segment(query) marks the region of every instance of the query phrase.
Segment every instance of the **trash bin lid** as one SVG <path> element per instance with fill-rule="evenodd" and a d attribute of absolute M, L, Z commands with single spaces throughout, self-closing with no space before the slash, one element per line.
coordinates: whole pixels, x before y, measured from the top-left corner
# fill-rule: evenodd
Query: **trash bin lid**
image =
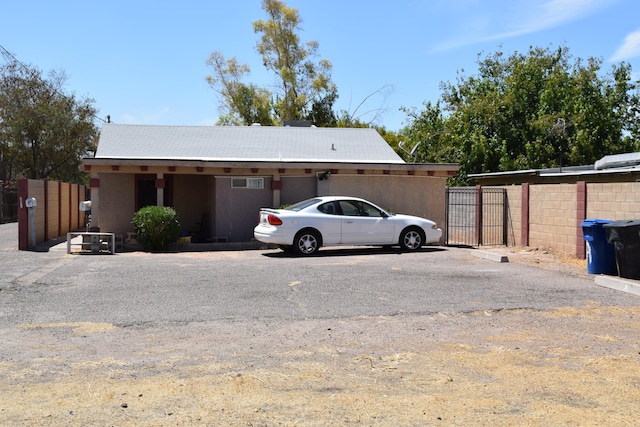
<path fill-rule="evenodd" d="M 605 226 L 613 221 L 610 220 L 594 218 L 587 218 L 579 225 L 583 227 L 584 227 Z"/>
<path fill-rule="evenodd" d="M 631 219 L 629 220 L 617 220 L 603 225 L 603 227 L 610 228 L 616 228 L 633 227 L 640 226 L 640 219 Z"/>

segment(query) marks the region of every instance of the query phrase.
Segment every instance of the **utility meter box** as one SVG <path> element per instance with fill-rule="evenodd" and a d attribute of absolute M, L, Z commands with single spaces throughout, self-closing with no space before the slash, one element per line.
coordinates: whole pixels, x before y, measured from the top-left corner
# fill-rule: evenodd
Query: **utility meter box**
<path fill-rule="evenodd" d="M 30 197 L 25 200 L 25 206 L 28 208 L 33 208 L 37 206 L 37 203 L 36 198 L 32 197 Z"/>

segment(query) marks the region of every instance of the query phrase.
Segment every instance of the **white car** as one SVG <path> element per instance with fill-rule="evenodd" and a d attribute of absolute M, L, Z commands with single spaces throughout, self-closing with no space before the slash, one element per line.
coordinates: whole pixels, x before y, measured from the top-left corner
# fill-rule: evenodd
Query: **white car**
<path fill-rule="evenodd" d="M 312 198 L 281 209 L 261 208 L 259 215 L 259 223 L 254 229 L 254 238 L 260 242 L 278 245 L 285 251 L 292 250 L 301 255 L 310 255 L 316 253 L 321 246 L 360 245 L 376 245 L 389 246 L 398 245 L 405 251 L 414 251 L 426 244 L 435 244 L 439 242 L 443 231 L 431 220 L 413 216 L 390 213 L 368 201 L 360 198 L 340 196 L 325 196 Z"/>

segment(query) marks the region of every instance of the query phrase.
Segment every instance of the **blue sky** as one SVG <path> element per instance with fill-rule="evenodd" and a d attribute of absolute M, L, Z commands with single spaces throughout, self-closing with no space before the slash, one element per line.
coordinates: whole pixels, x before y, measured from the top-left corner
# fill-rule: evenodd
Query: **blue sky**
<path fill-rule="evenodd" d="M 607 70 L 615 63 L 625 61 L 631 64 L 636 78 L 640 78 L 640 3 L 636 0 L 397 0 L 393 2 L 378 0 L 288 0 L 285 4 L 298 9 L 303 21 L 301 39 L 318 41 L 320 56 L 333 62 L 332 76 L 339 92 L 338 108 L 369 120 L 375 112 L 384 111 L 376 123 L 396 131 L 406 124 L 406 115 L 398 110 L 402 107 L 421 109 L 425 101 L 436 102 L 441 95 L 440 82 L 455 82 L 458 70 L 468 75 L 475 73 L 478 53 L 528 51 L 529 46 L 549 47 L 568 46 L 574 58 L 601 57 Z M 211 1 L 185 0 L 181 1 L 111 0 L 107 2 L 28 0 L 3 4 L 0 44 L 22 62 L 46 71 L 62 69 L 69 75 L 65 91 L 92 98 L 101 118 L 109 115 L 114 123 L 181 125 L 214 125 L 218 117 L 219 96 L 207 85 L 205 78 L 210 72 L 205 62 L 212 51 L 219 51 L 228 58 L 235 57 L 252 68 L 250 82 L 267 87 L 273 85 L 275 78 L 264 70 L 255 48 L 257 36 L 252 29 L 252 21 L 266 18 L 259 0 Z"/>

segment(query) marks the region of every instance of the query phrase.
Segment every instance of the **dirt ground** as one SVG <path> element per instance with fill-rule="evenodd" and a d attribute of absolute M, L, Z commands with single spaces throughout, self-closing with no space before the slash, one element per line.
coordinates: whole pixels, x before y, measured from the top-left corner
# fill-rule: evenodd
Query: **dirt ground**
<path fill-rule="evenodd" d="M 424 315 L 285 322 L 231 321 L 178 325 L 142 325 L 123 328 L 108 324 L 77 323 L 22 325 L 20 333 L 25 342 L 21 356 L 0 363 L 0 425 L 141 426 L 307 426 L 346 425 L 379 426 L 485 426 L 566 426 L 639 425 L 640 417 L 640 307 L 607 307 L 595 303 L 583 308 L 560 308 L 552 311 L 512 310 Z M 542 249 L 502 248 L 512 262 L 522 262 L 586 276 L 584 261 Z"/>

